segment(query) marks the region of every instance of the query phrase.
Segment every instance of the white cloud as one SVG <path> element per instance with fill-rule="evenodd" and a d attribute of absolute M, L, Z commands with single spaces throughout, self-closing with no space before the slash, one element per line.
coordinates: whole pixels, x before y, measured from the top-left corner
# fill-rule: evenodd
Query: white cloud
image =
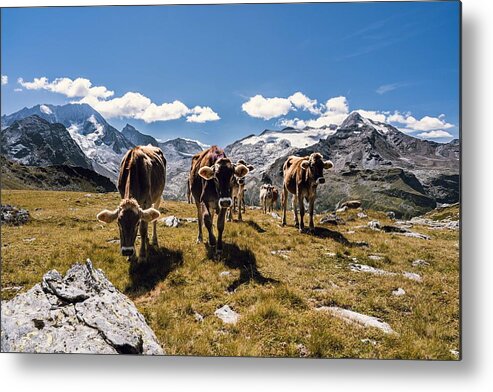
<path fill-rule="evenodd" d="M 8 82 L 8 76 L 6 75 L 1 75 L 1 85 L 6 85 Z"/>
<path fill-rule="evenodd" d="M 20 78 L 18 79 L 18 83 L 25 88 L 29 90 L 39 90 L 41 89 L 50 91 L 55 93 L 59 93 L 71 98 L 78 97 L 84 97 L 91 96 L 97 98 L 108 98 L 114 95 L 114 92 L 109 90 L 103 86 L 93 86 L 90 80 L 83 78 L 78 78 L 74 80 L 65 77 L 63 78 L 56 78 L 50 83 L 46 77 L 39 78 L 35 78 L 32 82 L 27 82 Z"/>
<path fill-rule="evenodd" d="M 14 88 L 14 92 L 21 92 L 24 91 L 20 88 Z"/>
<path fill-rule="evenodd" d="M 320 108 L 317 108 L 317 100 L 313 100 L 308 97 L 302 93 L 301 92 L 297 92 L 294 94 L 287 98 L 292 104 L 295 107 L 304 110 L 308 110 L 310 113 L 315 114 L 319 114 L 320 112 Z"/>
<path fill-rule="evenodd" d="M 87 103 L 107 118 L 122 117 L 140 119 L 148 123 L 158 121 L 164 121 L 175 120 L 187 116 L 187 122 L 198 122 L 215 121 L 220 119 L 219 115 L 213 111 L 210 107 L 205 107 L 197 106 L 190 110 L 185 104 L 180 101 L 176 100 L 170 103 L 155 104 L 149 98 L 137 92 L 128 92 L 121 96 L 109 99 L 115 95 L 113 91 L 109 90 L 104 86 L 93 86 L 90 80 L 83 78 L 78 78 L 74 80 L 67 78 L 59 78 L 55 79 L 51 82 L 45 77 L 40 78 L 35 78 L 30 82 L 25 81 L 21 78 L 18 79 L 18 83 L 25 88 L 29 90 L 47 90 L 56 93 L 62 94 L 70 98 L 81 98 L 71 103 Z"/>
<path fill-rule="evenodd" d="M 203 107 L 197 106 L 192 109 L 191 109 L 189 113 L 191 113 L 187 118 L 186 122 L 203 123 L 207 121 L 215 121 L 220 120 L 220 118 L 218 114 L 213 111 L 210 107 Z"/>
<path fill-rule="evenodd" d="M 387 117 L 384 112 L 374 111 L 369 111 L 361 109 L 355 110 L 362 116 L 369 119 L 379 122 L 385 122 L 387 121 Z"/>
<path fill-rule="evenodd" d="M 437 117 L 425 116 L 419 120 L 407 113 L 404 115 L 396 111 L 395 113 L 389 116 L 387 120 L 392 123 L 404 124 L 406 129 L 417 131 L 429 131 L 441 129 L 448 129 L 454 127 L 454 125 L 446 122 L 443 114 Z"/>
<path fill-rule="evenodd" d="M 449 132 L 442 130 L 432 130 L 434 131 L 424 132 L 419 134 L 416 136 L 423 138 L 435 139 L 440 138 L 449 138 L 453 137 Z"/>
<path fill-rule="evenodd" d="M 186 115 L 189 111 L 188 107 L 179 101 L 175 100 L 174 102 L 170 103 L 165 103 L 158 105 L 152 103 L 147 107 L 143 113 L 137 115 L 136 118 L 139 118 L 143 120 L 147 123 L 158 121 L 164 121 L 175 120 L 180 118 Z"/>
<path fill-rule="evenodd" d="M 242 110 L 249 114 L 251 116 L 257 118 L 261 118 L 267 120 L 285 115 L 292 109 L 292 105 L 290 100 L 285 98 L 280 98 L 276 97 L 272 98 L 265 98 L 261 95 L 257 95 L 252 97 L 246 102 L 242 106 Z"/>

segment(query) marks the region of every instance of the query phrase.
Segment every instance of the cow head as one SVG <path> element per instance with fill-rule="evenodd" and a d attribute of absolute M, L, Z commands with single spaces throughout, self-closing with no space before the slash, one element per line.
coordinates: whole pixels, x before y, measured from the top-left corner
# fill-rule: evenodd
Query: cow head
<path fill-rule="evenodd" d="M 273 196 L 273 192 L 274 188 L 272 185 L 268 184 L 265 184 L 261 186 L 261 191 L 262 189 L 265 193 L 267 199 L 271 199 Z"/>
<path fill-rule="evenodd" d="M 134 245 L 138 230 L 141 221 L 151 222 L 157 219 L 160 215 L 159 211 L 153 208 L 142 210 L 135 199 L 123 199 L 117 209 L 113 211 L 105 210 L 101 211 L 97 216 L 98 220 L 105 223 L 110 223 L 117 220 L 119 228 L 121 252 L 123 256 L 132 256 L 135 251 Z"/>
<path fill-rule="evenodd" d="M 325 183 L 325 179 L 323 176 L 323 170 L 325 169 L 327 170 L 333 167 L 333 163 L 329 160 L 324 161 L 322 155 L 319 153 L 312 153 L 309 158 L 302 161 L 301 165 L 302 169 L 306 171 L 307 175 L 312 178 L 316 185 Z"/>
<path fill-rule="evenodd" d="M 233 164 L 229 158 L 221 158 L 212 166 L 205 166 L 201 168 L 198 173 L 202 178 L 209 181 L 213 181 L 219 200 L 218 202 L 220 208 L 228 208 L 232 206 L 231 190 L 235 180 L 235 177 L 239 179 L 243 178 L 249 171 L 248 167 L 242 164 Z"/>

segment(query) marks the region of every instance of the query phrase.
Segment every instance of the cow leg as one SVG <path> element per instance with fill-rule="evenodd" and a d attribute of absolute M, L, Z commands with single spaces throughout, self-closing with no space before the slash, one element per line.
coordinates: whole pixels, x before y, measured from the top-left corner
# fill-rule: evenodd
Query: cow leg
<path fill-rule="evenodd" d="M 240 194 L 237 199 L 238 199 L 238 220 L 241 221 L 242 221 L 242 197 Z"/>
<path fill-rule="evenodd" d="M 309 201 L 309 219 L 310 219 L 309 223 L 309 227 L 311 232 L 314 232 L 314 224 L 313 220 L 314 210 L 314 203 L 315 199 L 313 196 Z"/>
<path fill-rule="evenodd" d="M 299 231 L 302 232 L 304 231 L 304 216 L 305 212 L 304 199 L 303 194 L 302 196 L 301 191 L 298 196 L 298 201 L 300 212 Z"/>
<path fill-rule="evenodd" d="M 154 247 L 158 247 L 157 227 L 157 220 L 153 221 L 153 229 L 152 240 L 152 244 Z M 154 208 L 158 209 L 160 204 L 161 198 L 159 198 L 159 200 L 155 203 L 154 204 Z"/>
<path fill-rule="evenodd" d="M 198 232 L 197 243 L 201 243 L 203 240 L 202 225 L 203 227 L 203 219 L 202 206 L 200 202 L 195 201 L 196 206 L 197 210 L 198 226 Z"/>
<path fill-rule="evenodd" d="M 294 217 L 295 223 L 295 227 L 299 227 L 298 212 L 298 198 L 299 198 L 297 194 L 295 194 L 293 195 L 292 204 Z"/>
<path fill-rule="evenodd" d="M 216 246 L 216 239 L 213 232 L 213 208 L 211 208 L 208 205 L 204 207 L 203 212 L 203 220 L 209 234 L 209 246 L 213 247 Z"/>
<path fill-rule="evenodd" d="M 225 225 L 225 213 L 226 213 L 225 209 L 221 209 L 218 215 L 217 222 L 218 233 L 218 237 L 216 250 L 216 254 L 219 258 L 221 256 L 223 249 L 223 245 L 222 238 Z"/>
<path fill-rule="evenodd" d="M 283 215 L 282 222 L 282 226 L 285 226 L 286 224 L 286 215 L 287 205 L 288 189 L 287 191 L 286 187 L 283 187 L 282 199 Z"/>
<path fill-rule="evenodd" d="M 228 208 L 227 211 L 226 218 L 228 222 L 231 222 L 233 218 L 233 213 L 234 203 L 233 201 L 233 206 Z"/>
<path fill-rule="evenodd" d="M 142 221 L 141 220 L 140 227 L 140 232 L 141 242 L 138 259 L 139 262 L 142 262 L 146 260 L 146 249 L 148 245 L 148 222 Z"/>

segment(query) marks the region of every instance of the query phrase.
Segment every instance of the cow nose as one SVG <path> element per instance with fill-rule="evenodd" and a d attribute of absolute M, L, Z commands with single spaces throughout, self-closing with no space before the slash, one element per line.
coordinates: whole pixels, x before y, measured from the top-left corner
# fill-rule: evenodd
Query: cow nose
<path fill-rule="evenodd" d="M 325 182 L 325 178 L 321 177 L 317 179 L 317 182 L 320 184 L 324 184 Z"/>
<path fill-rule="evenodd" d="M 121 247 L 121 250 L 122 256 L 132 256 L 134 253 L 134 247 Z"/>
<path fill-rule="evenodd" d="M 219 206 L 222 208 L 229 208 L 232 204 L 232 200 L 229 196 L 229 198 L 220 198 L 219 201 Z"/>

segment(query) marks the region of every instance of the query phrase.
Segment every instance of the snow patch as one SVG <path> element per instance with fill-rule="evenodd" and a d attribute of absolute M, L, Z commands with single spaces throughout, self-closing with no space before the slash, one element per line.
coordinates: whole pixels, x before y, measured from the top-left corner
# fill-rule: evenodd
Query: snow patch
<path fill-rule="evenodd" d="M 49 114 L 48 115 L 53 113 L 51 109 L 48 106 L 44 105 L 40 105 L 40 111 L 45 114 Z"/>

